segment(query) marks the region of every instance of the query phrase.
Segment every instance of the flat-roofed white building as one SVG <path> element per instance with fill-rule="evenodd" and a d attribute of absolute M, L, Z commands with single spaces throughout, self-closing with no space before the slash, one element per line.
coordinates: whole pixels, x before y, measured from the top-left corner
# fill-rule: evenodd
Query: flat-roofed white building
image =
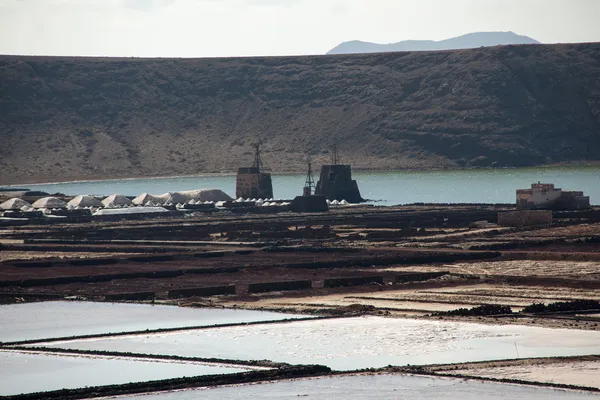
<path fill-rule="evenodd" d="M 559 188 L 555 188 L 554 184 L 544 183 L 537 182 L 531 185 L 531 189 L 521 189 L 517 190 L 516 195 L 517 209 L 585 209 L 590 208 L 589 196 L 584 196 L 582 191 L 564 191 Z"/>

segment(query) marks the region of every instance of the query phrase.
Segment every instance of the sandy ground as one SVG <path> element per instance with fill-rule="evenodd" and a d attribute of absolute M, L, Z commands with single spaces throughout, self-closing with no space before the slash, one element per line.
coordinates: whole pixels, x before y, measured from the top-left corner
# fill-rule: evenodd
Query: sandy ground
<path fill-rule="evenodd" d="M 383 312 L 392 316 L 403 317 L 443 319 L 457 321 L 466 321 L 490 324 L 530 325 L 559 328 L 600 330 L 600 318 L 586 314 L 567 317 L 540 317 L 532 318 L 516 315 L 512 317 L 442 317 L 428 315 L 436 312 L 453 310 L 459 308 L 469 308 L 483 304 L 493 304 L 510 305 L 515 313 L 521 310 L 524 306 L 534 303 L 546 303 L 577 299 L 600 299 L 600 291 L 591 289 L 578 289 L 562 287 L 516 286 L 485 284 L 469 285 L 469 286 L 418 288 L 405 288 L 380 290 L 375 287 L 371 290 L 352 293 L 345 292 L 341 293 L 316 295 L 297 293 L 294 297 L 283 293 L 230 298 L 229 297 L 213 298 L 214 303 L 230 307 L 237 307 L 253 309 L 278 309 L 302 312 L 307 312 L 359 305 L 377 307 L 376 313 Z"/>
<path fill-rule="evenodd" d="M 304 306 L 308 307 L 325 306 L 347 306 L 351 304 L 367 304 L 388 309 L 411 310 L 424 312 L 445 310 L 484 304 L 499 304 L 512 306 L 516 311 L 525 306 L 533 303 L 562 301 L 572 299 L 600 299 L 600 291 L 591 289 L 577 289 L 560 287 L 552 288 L 533 286 L 517 286 L 481 284 L 479 285 L 417 289 L 406 289 L 402 288 L 358 293 L 341 293 L 321 295 L 311 295 L 291 297 L 269 296 L 252 297 L 246 302 L 255 306 L 263 305 L 276 306 Z M 236 299 L 237 304 L 241 302 Z"/>
<path fill-rule="evenodd" d="M 491 378 L 502 379 L 516 379 L 535 382 L 576 385 L 596 388 L 600 388 L 600 360 L 590 361 L 568 361 L 548 362 L 531 360 L 519 365 L 504 365 L 501 363 L 495 366 L 490 366 L 478 368 L 477 366 L 471 366 L 467 368 L 461 368 L 450 371 L 445 371 L 445 373 L 452 374 Z"/>
<path fill-rule="evenodd" d="M 539 276 L 550 276 L 570 277 L 576 279 L 589 279 L 600 280 L 600 262 L 586 262 L 541 260 L 506 260 L 502 261 L 485 261 L 437 265 L 415 266 L 396 268 L 388 268 L 387 271 L 421 271 L 442 270 L 461 274 L 484 275 Z"/>
<path fill-rule="evenodd" d="M 63 259 L 92 258 L 116 256 L 132 256 L 144 253 L 108 253 L 88 252 L 57 252 L 59 251 L 52 252 L 39 252 L 17 251 L 0 251 L 0 262 L 4 261 L 13 260 L 43 259 Z"/>
<path fill-rule="evenodd" d="M 366 299 L 360 296 L 343 294 L 338 294 L 297 298 L 263 298 L 257 301 L 234 301 L 234 303 L 241 307 L 254 308 L 264 307 L 265 308 L 294 308 L 300 310 L 307 310 L 325 308 L 343 307 L 357 304 L 371 306 L 392 311 L 405 311 L 414 314 L 421 314 L 439 311 L 448 311 L 454 309 L 461 305 L 453 304 L 419 303 L 413 303 L 408 301 L 390 302 L 369 298 L 370 292 Z"/>
<path fill-rule="evenodd" d="M 587 236 L 600 235 L 600 224 L 596 223 L 591 224 L 582 224 L 559 227 L 554 227 L 523 232 L 517 232 L 510 234 L 503 235 L 502 239 L 510 239 L 519 238 L 532 239 L 555 238 L 559 237 L 568 238 L 577 238 Z"/>
<path fill-rule="evenodd" d="M 455 287 L 440 287 L 424 289 L 394 290 L 368 294 L 372 297 L 394 298 L 403 297 L 415 301 L 436 301 L 452 303 L 474 304 L 500 304 L 520 307 L 535 303 L 546 302 L 567 301 L 575 299 L 595 299 L 600 300 L 600 291 L 592 289 L 561 287 L 547 287 L 518 285 L 488 284 L 475 284 Z"/>

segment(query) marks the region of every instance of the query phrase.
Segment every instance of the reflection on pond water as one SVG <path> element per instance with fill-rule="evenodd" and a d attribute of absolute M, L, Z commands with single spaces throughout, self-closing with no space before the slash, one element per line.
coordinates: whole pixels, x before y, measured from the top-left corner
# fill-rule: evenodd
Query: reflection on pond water
<path fill-rule="evenodd" d="M 9 395 L 62 389 L 66 388 L 71 389 L 89 386 L 109 385 L 201 375 L 234 373 L 246 371 L 247 369 L 217 365 L 155 360 L 126 359 L 111 357 L 70 356 L 64 355 L 36 354 L 2 351 L 0 355 L 0 395 Z"/>
<path fill-rule="evenodd" d="M 396 375 L 350 375 L 352 376 L 318 378 L 251 385 L 240 385 L 217 388 L 190 390 L 141 396 L 127 396 L 126 399 L 155 400 L 180 400 L 211 399 L 222 400 L 254 398 L 259 399 L 291 399 L 306 398 L 355 400 L 372 399 L 410 399 L 465 400 L 498 399 L 548 400 L 561 399 L 568 400 L 589 399 L 592 395 L 580 392 L 512 385 L 454 379 Z"/>
<path fill-rule="evenodd" d="M 76 349 L 97 350 L 237 359 L 264 359 L 295 364 L 322 364 L 337 370 L 348 370 L 383 367 L 389 365 L 448 363 L 516 358 L 599 354 L 600 350 L 600 332 L 530 327 L 512 325 L 496 326 L 459 322 L 398 319 L 378 317 L 359 317 L 353 318 L 313 321 L 302 321 L 283 324 L 228 327 L 215 329 L 62 342 L 49 344 L 49 346 Z"/>
<path fill-rule="evenodd" d="M 84 302 L 74 301 L 54 301 L 49 302 L 0 305 L 0 320 L 3 324 L 0 328 L 0 340 L 5 342 L 68 336 L 179 327 L 277 320 L 306 316 L 257 311 L 202 308 L 190 308 L 171 306 L 140 304 Z"/>

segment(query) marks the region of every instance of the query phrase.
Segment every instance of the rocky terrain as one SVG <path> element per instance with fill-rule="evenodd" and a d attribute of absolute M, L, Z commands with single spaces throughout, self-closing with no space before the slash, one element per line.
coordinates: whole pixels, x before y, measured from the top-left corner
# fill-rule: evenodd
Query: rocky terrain
<path fill-rule="evenodd" d="M 175 175 L 209 172 L 230 172 L 253 161 L 251 145 L 259 134 L 264 142 L 264 163 L 274 172 L 303 171 L 309 154 L 315 164 L 329 159 L 327 151 L 336 142 L 343 161 L 361 169 L 487 167 L 521 166 L 597 160 L 600 148 L 600 43 L 585 44 L 505 46 L 467 50 L 323 56 L 204 59 L 83 58 L 0 56 L 0 185 L 63 180 Z"/>

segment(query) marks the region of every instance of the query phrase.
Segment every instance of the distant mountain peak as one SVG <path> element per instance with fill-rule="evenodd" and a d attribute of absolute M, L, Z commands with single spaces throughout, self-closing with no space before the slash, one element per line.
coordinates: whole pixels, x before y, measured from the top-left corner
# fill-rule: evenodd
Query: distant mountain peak
<path fill-rule="evenodd" d="M 326 54 L 348 54 L 403 51 L 434 51 L 496 46 L 500 45 L 523 44 L 541 44 L 537 40 L 510 31 L 506 32 L 475 32 L 448 39 L 439 41 L 425 40 L 409 40 L 387 44 L 380 44 L 355 40 L 344 42 L 332 49 Z"/>

